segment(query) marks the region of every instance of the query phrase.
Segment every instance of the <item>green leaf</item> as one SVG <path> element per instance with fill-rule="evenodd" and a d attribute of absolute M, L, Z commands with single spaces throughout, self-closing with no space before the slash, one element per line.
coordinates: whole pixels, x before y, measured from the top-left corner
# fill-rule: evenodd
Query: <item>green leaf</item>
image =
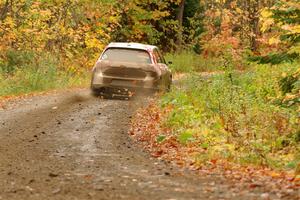
<path fill-rule="evenodd" d="M 166 136 L 164 135 L 159 135 L 158 137 L 157 135 L 156 141 L 159 143 L 163 142 L 166 138 Z"/>
<path fill-rule="evenodd" d="M 189 142 L 194 140 L 194 132 L 191 130 L 185 130 L 185 131 L 181 133 L 178 137 L 179 142 L 183 144 L 185 144 Z"/>

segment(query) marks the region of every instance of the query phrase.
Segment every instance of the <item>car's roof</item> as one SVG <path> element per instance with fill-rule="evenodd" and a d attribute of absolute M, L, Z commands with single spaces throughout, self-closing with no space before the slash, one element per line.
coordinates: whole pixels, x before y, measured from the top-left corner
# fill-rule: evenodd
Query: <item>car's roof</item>
<path fill-rule="evenodd" d="M 146 51 L 151 50 L 151 52 L 154 48 L 158 48 L 156 46 L 143 44 L 139 43 L 130 43 L 116 42 L 112 42 L 114 43 L 110 43 L 107 47 L 108 48 L 128 48 L 133 49 L 148 50 Z"/>

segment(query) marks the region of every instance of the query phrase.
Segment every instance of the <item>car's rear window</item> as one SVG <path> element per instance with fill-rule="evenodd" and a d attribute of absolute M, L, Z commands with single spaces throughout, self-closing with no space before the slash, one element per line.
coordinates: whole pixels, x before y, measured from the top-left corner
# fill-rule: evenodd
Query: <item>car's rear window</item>
<path fill-rule="evenodd" d="M 135 49 L 117 48 L 108 48 L 103 54 L 101 58 L 101 60 L 106 60 L 120 62 L 129 62 L 145 64 L 151 64 L 151 59 L 149 54 L 147 51 Z"/>

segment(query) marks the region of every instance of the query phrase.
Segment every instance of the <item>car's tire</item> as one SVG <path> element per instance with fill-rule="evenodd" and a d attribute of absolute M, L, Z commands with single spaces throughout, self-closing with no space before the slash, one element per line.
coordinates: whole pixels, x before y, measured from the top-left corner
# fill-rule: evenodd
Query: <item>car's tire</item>
<path fill-rule="evenodd" d="M 91 94 L 96 97 L 100 96 L 101 92 L 101 90 L 99 89 L 91 88 Z"/>
<path fill-rule="evenodd" d="M 101 88 L 99 95 L 101 97 L 105 99 L 111 99 L 113 96 L 113 94 L 110 89 L 111 88 L 107 88 L 103 87 L 105 88 Z"/>

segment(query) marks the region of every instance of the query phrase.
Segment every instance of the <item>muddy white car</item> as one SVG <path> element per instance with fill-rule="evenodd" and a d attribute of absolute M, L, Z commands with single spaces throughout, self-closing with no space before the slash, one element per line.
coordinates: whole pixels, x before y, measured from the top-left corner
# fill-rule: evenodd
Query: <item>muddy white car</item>
<path fill-rule="evenodd" d="M 113 93 L 115 92 L 128 91 L 139 89 L 149 89 L 159 91 L 164 91 L 169 90 L 172 82 L 172 74 L 159 50 L 156 46 L 134 43 L 110 43 L 105 49 L 97 61 L 93 69 L 92 75 L 91 88 L 94 94 Z"/>

